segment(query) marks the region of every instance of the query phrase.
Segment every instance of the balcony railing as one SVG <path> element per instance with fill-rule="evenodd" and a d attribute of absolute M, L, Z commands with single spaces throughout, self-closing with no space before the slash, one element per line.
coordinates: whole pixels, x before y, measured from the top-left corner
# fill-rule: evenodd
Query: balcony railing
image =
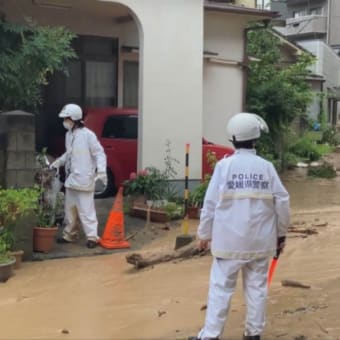
<path fill-rule="evenodd" d="M 290 18 L 286 20 L 286 25 L 285 34 L 288 36 L 292 36 L 312 34 L 327 34 L 327 17 L 319 15 L 309 15 L 296 18 Z"/>
<path fill-rule="evenodd" d="M 288 6 L 291 5 L 302 4 L 306 4 L 308 5 L 312 3 L 317 2 L 319 3 L 321 1 L 317 0 L 286 0 L 286 2 Z"/>

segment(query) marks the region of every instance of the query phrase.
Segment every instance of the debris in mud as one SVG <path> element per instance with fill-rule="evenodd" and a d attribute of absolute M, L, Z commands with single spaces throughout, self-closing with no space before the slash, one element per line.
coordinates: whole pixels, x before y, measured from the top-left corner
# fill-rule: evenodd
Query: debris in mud
<path fill-rule="evenodd" d="M 305 234 L 308 235 L 318 234 L 318 231 L 313 228 L 304 228 L 292 226 L 291 226 L 289 227 L 288 228 L 288 232 L 299 233 Z"/>
<path fill-rule="evenodd" d="M 207 305 L 205 304 L 206 305 L 202 305 L 200 309 L 202 311 L 207 309 Z"/>
<path fill-rule="evenodd" d="M 286 315 L 300 313 L 316 312 L 319 309 L 323 309 L 328 308 L 328 305 L 324 304 L 319 304 L 321 305 L 314 305 L 304 306 L 298 307 L 294 309 L 286 309 L 281 312 L 274 315 L 276 317 L 281 317 L 282 315 Z"/>
<path fill-rule="evenodd" d="M 133 238 L 137 235 L 138 231 L 135 232 L 129 235 L 124 239 L 127 240 L 128 240 Z"/>
<path fill-rule="evenodd" d="M 320 221 L 316 220 L 312 225 L 316 227 L 324 227 L 328 225 L 328 222 L 326 221 Z"/>
<path fill-rule="evenodd" d="M 281 337 L 286 336 L 289 334 L 287 333 L 283 333 L 276 335 L 277 338 Z"/>
<path fill-rule="evenodd" d="M 305 312 L 307 311 L 307 307 L 299 307 L 293 310 L 285 310 L 281 313 L 286 314 L 293 314 L 301 312 Z"/>
<path fill-rule="evenodd" d="M 296 336 L 295 335 L 294 340 L 307 340 L 307 337 L 303 335 L 298 335 L 300 336 Z"/>
<path fill-rule="evenodd" d="M 294 235 L 289 235 L 286 237 L 291 238 L 306 238 L 309 236 L 305 234 L 296 234 Z"/>
<path fill-rule="evenodd" d="M 305 225 L 307 222 L 303 220 L 302 220 L 296 220 L 298 221 L 294 221 L 292 222 L 293 226 L 300 225 L 298 226 Z"/>
<path fill-rule="evenodd" d="M 19 302 L 23 300 L 28 298 L 28 296 L 20 295 L 22 296 L 17 297 L 17 302 Z"/>
<path fill-rule="evenodd" d="M 164 315 L 165 313 L 166 315 L 166 311 L 158 311 L 158 317 L 160 317 Z"/>
<path fill-rule="evenodd" d="M 70 333 L 68 329 L 62 329 L 61 333 L 64 334 L 69 334 Z"/>
<path fill-rule="evenodd" d="M 281 283 L 282 286 L 290 287 L 301 288 L 308 289 L 312 287 L 310 285 L 306 285 L 302 283 L 297 281 L 287 280 L 282 280 Z"/>
<path fill-rule="evenodd" d="M 131 264 L 137 269 L 143 268 L 159 263 L 173 261 L 173 260 L 190 258 L 198 255 L 202 256 L 208 253 L 207 249 L 203 251 L 199 250 L 194 242 L 190 243 L 190 244 L 180 248 L 176 250 L 163 249 L 156 251 L 152 251 L 137 253 L 133 253 L 126 256 L 126 261 Z"/>
<path fill-rule="evenodd" d="M 328 331 L 316 320 L 313 321 L 317 324 L 321 331 L 327 334 L 328 334 Z"/>
<path fill-rule="evenodd" d="M 312 305 L 308 307 L 309 310 L 314 311 L 321 309 L 325 309 L 329 307 L 327 304 L 321 304 L 319 305 Z"/>

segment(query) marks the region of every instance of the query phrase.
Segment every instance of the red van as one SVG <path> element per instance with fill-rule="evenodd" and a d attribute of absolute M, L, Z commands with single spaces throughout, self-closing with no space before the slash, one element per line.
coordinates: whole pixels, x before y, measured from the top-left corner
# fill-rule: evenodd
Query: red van
<path fill-rule="evenodd" d="M 137 166 L 137 145 L 138 123 L 138 112 L 136 109 L 116 108 L 89 108 L 85 110 L 84 117 L 85 125 L 96 134 L 105 151 L 107 158 L 108 185 L 99 192 L 95 192 L 97 198 L 109 196 L 124 180 L 128 179 L 131 172 L 136 172 Z M 211 173 L 211 169 L 207 161 L 206 155 L 210 151 L 216 154 L 217 159 L 221 159 L 225 156 L 231 155 L 234 151 L 233 149 L 228 147 L 211 143 L 203 138 L 202 143 L 202 176 L 207 173 Z M 60 151 L 54 156 L 58 156 L 64 151 Z"/>

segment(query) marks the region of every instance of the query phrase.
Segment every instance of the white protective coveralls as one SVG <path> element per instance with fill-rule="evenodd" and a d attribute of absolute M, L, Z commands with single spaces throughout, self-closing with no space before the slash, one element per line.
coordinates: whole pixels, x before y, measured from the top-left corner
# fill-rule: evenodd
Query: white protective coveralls
<path fill-rule="evenodd" d="M 56 166 L 65 166 L 66 180 L 64 185 L 66 189 L 65 202 L 65 221 L 66 225 L 63 232 L 63 238 L 68 241 L 75 241 L 78 237 L 78 217 L 83 227 L 87 240 L 98 241 L 98 223 L 95 209 L 94 198 L 95 183 L 96 173 L 106 173 L 106 156 L 103 149 L 96 136 L 92 131 L 85 127 L 81 127 L 67 131 L 65 142 L 66 152 L 54 162 Z"/>
<path fill-rule="evenodd" d="M 256 155 L 255 149 L 239 149 L 232 156 L 222 159 L 217 163 L 206 194 L 198 230 L 198 237 L 202 240 L 211 240 L 211 251 L 214 258 L 211 270 L 207 309 L 205 324 L 197 337 L 203 340 L 220 337 L 223 331 L 232 296 L 235 289 L 238 271 L 242 269 L 244 295 L 247 305 L 247 315 L 245 327 L 245 335 L 252 336 L 261 335 L 265 324 L 265 308 L 267 292 L 267 274 L 269 258 L 276 254 L 277 238 L 286 235 L 289 222 L 289 195 L 281 182 L 273 165 L 264 159 Z"/>

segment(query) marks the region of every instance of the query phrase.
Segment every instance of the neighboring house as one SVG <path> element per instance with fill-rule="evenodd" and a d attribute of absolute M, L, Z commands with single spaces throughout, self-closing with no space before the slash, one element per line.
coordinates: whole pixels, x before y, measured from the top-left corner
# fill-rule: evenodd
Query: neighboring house
<path fill-rule="evenodd" d="M 185 144 L 190 142 L 190 179 L 199 179 L 201 175 L 202 153 L 202 136 L 216 143 L 227 144 L 225 125 L 230 116 L 243 110 L 244 104 L 246 80 L 245 29 L 249 22 L 272 19 L 276 13 L 231 4 L 227 1 L 179 0 L 124 0 L 110 1 L 87 0 L 1 0 L 0 11 L 4 13 L 7 21 L 23 22 L 25 17 L 31 17 L 41 25 L 62 25 L 79 35 L 74 44 L 80 58 L 69 64 L 70 77 L 55 75 L 46 91 L 43 114 L 39 115 L 39 141 L 42 146 L 58 128 L 63 134 L 61 121 L 56 117 L 62 105 L 68 102 L 76 102 L 83 106 L 117 106 L 138 107 L 139 114 L 138 169 L 151 165 L 164 168 L 165 141 L 170 139 L 172 155 L 181 162 L 177 167 L 178 179 L 184 179 Z"/>
<path fill-rule="evenodd" d="M 271 4 L 272 9 L 280 12 L 281 16 L 285 21 L 285 27 L 275 28 L 290 40 L 301 46 L 315 55 L 317 59 L 311 70 L 313 75 L 311 81 L 315 90 L 325 93 L 326 97 L 325 101 L 322 106 L 318 104 L 318 99 L 316 98 L 310 108 L 309 113 L 311 118 L 316 119 L 321 110 L 327 113 L 329 123 L 336 125 L 340 125 L 340 57 L 340 0 L 273 0 Z"/>

